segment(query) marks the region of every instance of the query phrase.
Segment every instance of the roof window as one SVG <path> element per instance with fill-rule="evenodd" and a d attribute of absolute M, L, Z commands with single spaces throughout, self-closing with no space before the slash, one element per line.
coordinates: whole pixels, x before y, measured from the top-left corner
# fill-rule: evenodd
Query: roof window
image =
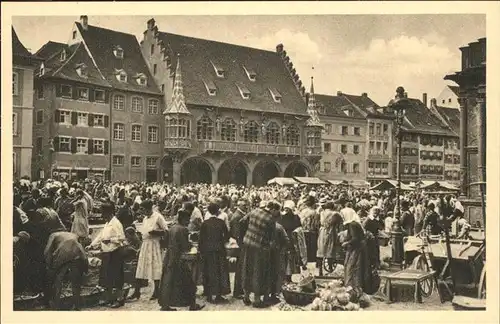
<path fill-rule="evenodd" d="M 123 59 L 124 55 L 124 51 L 121 46 L 118 45 L 114 47 L 113 52 L 116 58 Z"/>
<path fill-rule="evenodd" d="M 43 61 L 40 66 L 39 75 L 39 76 L 43 76 L 45 73 L 45 67 Z"/>
<path fill-rule="evenodd" d="M 343 111 L 346 116 L 351 117 L 353 116 L 353 111 L 350 109 L 346 109 Z"/>
<path fill-rule="evenodd" d="M 211 96 L 215 96 L 217 93 L 217 89 L 214 82 L 210 80 L 206 81 L 205 79 L 203 82 L 209 95 Z"/>
<path fill-rule="evenodd" d="M 81 77 L 87 77 L 87 66 L 83 63 L 79 63 L 81 64 L 77 64 L 76 69 L 77 74 Z"/>
<path fill-rule="evenodd" d="M 64 48 L 61 53 L 60 58 L 61 61 L 65 61 L 67 56 L 66 50 Z"/>
<path fill-rule="evenodd" d="M 119 82 L 123 82 L 123 83 L 127 82 L 128 76 L 127 78 L 127 73 L 122 69 L 118 70 L 115 70 L 116 77 Z"/>
<path fill-rule="evenodd" d="M 212 65 L 213 66 L 216 73 L 217 77 L 222 78 L 226 77 L 225 76 L 225 72 L 223 68 L 219 65 L 214 63 L 213 61 L 210 61 Z"/>
<path fill-rule="evenodd" d="M 250 81 L 256 81 L 256 72 L 252 69 L 246 68 L 248 67 L 243 66 L 244 69 Z"/>
<path fill-rule="evenodd" d="M 241 95 L 243 99 L 250 99 L 250 96 L 251 94 L 248 88 L 242 84 L 236 84 Z"/>
<path fill-rule="evenodd" d="M 273 99 L 276 103 L 281 103 L 282 97 L 278 90 L 275 88 L 270 88 L 269 90 Z"/>
<path fill-rule="evenodd" d="M 135 78 L 137 83 L 140 85 L 145 86 L 147 85 L 147 78 L 145 74 L 144 73 L 141 73 L 137 74 Z"/>

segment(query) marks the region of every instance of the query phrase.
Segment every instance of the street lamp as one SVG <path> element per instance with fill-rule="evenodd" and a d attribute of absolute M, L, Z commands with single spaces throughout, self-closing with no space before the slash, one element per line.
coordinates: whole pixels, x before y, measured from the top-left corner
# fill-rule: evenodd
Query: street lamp
<path fill-rule="evenodd" d="M 396 90 L 396 97 L 390 101 L 388 105 L 389 110 L 394 113 L 397 129 L 396 127 L 397 149 L 397 193 L 396 191 L 397 199 L 397 216 L 393 224 L 393 227 L 391 235 L 393 243 L 392 246 L 392 263 L 401 265 L 404 258 L 403 235 L 400 224 L 401 210 L 401 204 L 400 200 L 401 190 L 401 157 L 402 135 L 401 129 L 403 124 L 406 111 L 410 104 L 405 92 L 404 88 L 400 86 Z"/>

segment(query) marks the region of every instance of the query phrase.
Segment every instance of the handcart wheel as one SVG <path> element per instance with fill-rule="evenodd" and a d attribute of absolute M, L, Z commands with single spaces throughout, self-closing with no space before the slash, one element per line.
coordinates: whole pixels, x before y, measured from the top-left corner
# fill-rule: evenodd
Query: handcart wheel
<path fill-rule="evenodd" d="M 481 274 L 478 289 L 478 298 L 481 299 L 486 299 L 486 267 L 484 264 Z"/>
<path fill-rule="evenodd" d="M 430 268 L 423 255 L 420 255 L 416 256 L 412 263 L 410 267 L 411 269 L 423 271 L 428 272 L 430 272 Z M 426 298 L 431 296 L 432 293 L 434 288 L 434 278 L 430 278 L 425 280 L 421 282 L 420 288 L 421 292 L 421 295 Z"/>

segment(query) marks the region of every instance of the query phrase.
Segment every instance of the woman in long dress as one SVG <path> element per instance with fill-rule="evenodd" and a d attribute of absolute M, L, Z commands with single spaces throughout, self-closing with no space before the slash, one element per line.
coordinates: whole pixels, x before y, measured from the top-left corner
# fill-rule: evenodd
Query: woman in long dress
<path fill-rule="evenodd" d="M 298 215 L 297 215 L 292 211 L 295 209 L 295 205 L 293 201 L 289 200 L 284 202 L 283 209 L 284 207 L 284 213 L 281 217 L 278 222 L 283 226 L 289 239 L 288 253 L 286 259 L 286 268 L 284 282 L 291 282 L 292 274 L 300 274 L 300 266 L 301 264 L 300 257 L 297 250 L 296 250 L 292 240 L 293 236 L 292 234 L 297 228 L 301 227 L 301 221 Z"/>
<path fill-rule="evenodd" d="M 77 235 L 81 244 L 89 235 L 89 226 L 88 222 L 89 206 L 86 198 L 85 198 L 83 190 L 79 189 L 76 193 L 76 201 L 74 202 L 75 210 L 73 214 L 73 220 L 71 230 L 71 232 Z"/>
<path fill-rule="evenodd" d="M 152 300 L 158 298 L 159 287 L 162 271 L 162 256 L 160 242 L 162 235 L 163 237 L 168 229 L 167 224 L 163 216 L 158 212 L 153 210 L 153 204 L 151 200 L 144 200 L 140 206 L 140 213 L 144 216 L 140 230 L 143 240 L 139 254 L 136 275 L 139 283 L 143 280 L 154 280 L 154 292 L 150 299 Z M 137 285 L 133 294 L 129 299 L 140 299 L 140 285 Z"/>
<path fill-rule="evenodd" d="M 342 217 L 339 212 L 334 211 L 334 202 L 328 202 L 323 207 L 324 209 L 321 214 L 321 224 L 318 236 L 318 249 L 316 255 L 317 259 L 317 267 L 319 270 L 319 275 L 323 276 L 323 259 L 326 258 L 330 265 L 336 257 L 336 249 L 339 245 L 337 243 L 338 238 L 337 237 L 339 227 L 342 223 Z"/>

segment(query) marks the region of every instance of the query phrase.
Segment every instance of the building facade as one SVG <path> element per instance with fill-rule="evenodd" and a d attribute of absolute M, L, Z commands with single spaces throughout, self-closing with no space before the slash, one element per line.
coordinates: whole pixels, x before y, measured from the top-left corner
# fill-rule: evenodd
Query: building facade
<path fill-rule="evenodd" d="M 470 43 L 466 46 L 460 48 L 462 57 L 461 71 L 446 76 L 444 80 L 450 80 L 456 83 L 460 88 L 459 93 L 460 115 L 460 198 L 465 210 L 465 216 L 473 226 L 482 228 L 486 226 L 482 213 L 481 200 L 481 188 L 475 182 L 486 182 L 486 38 L 482 38 L 477 41 Z M 486 194 L 486 185 L 483 192 Z"/>
<path fill-rule="evenodd" d="M 12 30 L 12 41 L 13 61 L 12 82 L 13 80 L 12 91 L 13 104 L 12 115 L 13 149 L 13 176 L 15 180 L 25 176 L 31 177 L 31 169 L 33 142 L 32 122 L 33 120 L 33 93 L 34 71 L 39 60 L 39 58 L 31 54 L 20 41 L 13 27 Z"/>
<path fill-rule="evenodd" d="M 195 182 L 249 185 L 260 185 L 277 176 L 305 176 L 314 174 L 321 158 L 321 128 L 315 115 L 314 92 L 311 84 L 311 94 L 308 98 L 302 83 L 282 45 L 278 45 L 275 52 L 267 51 L 207 40 L 160 32 L 153 18 L 147 22 L 147 29 L 141 42 L 142 53 L 156 82 L 163 93 L 165 102 L 163 148 L 161 162 L 162 177 L 177 184 Z"/>
<path fill-rule="evenodd" d="M 366 118 L 343 96 L 316 95 L 316 102 L 321 122 L 324 126 L 322 137 L 322 157 L 320 163 L 320 169 L 317 175 L 326 180 L 347 181 L 352 184 L 361 183 L 365 183 L 367 174 L 366 173 L 366 135 L 367 125 Z"/>
<path fill-rule="evenodd" d="M 144 181 L 158 181 L 158 167 L 162 149 L 161 137 L 162 127 L 161 109 L 162 105 L 162 95 L 149 71 L 135 36 L 89 25 L 87 16 L 83 16 L 73 25 L 70 38 L 66 44 L 49 42 L 40 49 L 37 54 L 45 59 L 39 68 L 36 85 L 35 102 L 36 110 L 34 128 L 37 154 L 34 160 L 34 177 L 40 177 L 50 173 L 52 177 L 80 179 L 99 177 L 117 180 Z"/>
<path fill-rule="evenodd" d="M 441 107 L 459 109 L 460 107 L 459 102 L 458 104 L 459 92 L 459 87 L 457 86 L 450 85 L 446 85 L 439 95 L 436 99 L 436 103 Z"/>

